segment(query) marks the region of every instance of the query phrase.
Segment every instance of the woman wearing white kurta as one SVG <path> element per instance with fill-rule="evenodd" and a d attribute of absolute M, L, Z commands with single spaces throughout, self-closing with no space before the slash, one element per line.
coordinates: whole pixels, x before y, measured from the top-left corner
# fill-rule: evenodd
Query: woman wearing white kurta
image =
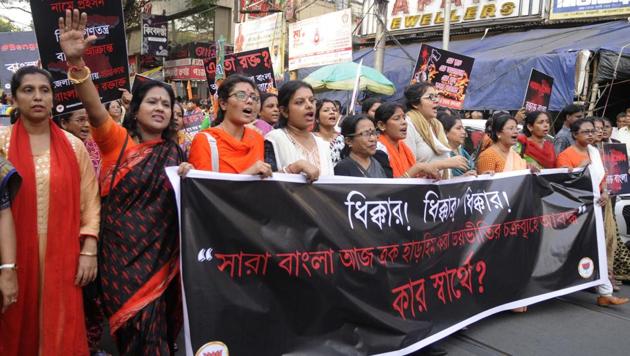
<path fill-rule="evenodd" d="M 289 173 L 305 173 L 310 180 L 315 180 L 320 176 L 329 176 L 334 175 L 329 143 L 311 133 L 309 129 L 314 124 L 316 100 L 311 87 L 306 83 L 299 81 L 289 81 L 279 89 L 278 99 L 281 116 L 278 124 L 279 128 L 271 131 L 265 137 L 265 161 L 271 164 L 274 171 Z"/>

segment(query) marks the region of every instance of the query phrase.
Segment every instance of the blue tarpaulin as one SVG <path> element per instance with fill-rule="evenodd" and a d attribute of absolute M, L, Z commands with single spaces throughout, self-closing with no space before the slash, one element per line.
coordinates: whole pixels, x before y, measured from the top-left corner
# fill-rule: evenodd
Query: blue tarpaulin
<path fill-rule="evenodd" d="M 576 61 L 578 52 L 584 49 L 596 52 L 602 49 L 619 53 L 622 47 L 630 42 L 630 24 L 624 20 L 576 27 L 553 29 L 549 28 L 528 30 L 523 32 L 492 35 L 492 31 L 482 40 L 478 39 L 451 41 L 448 50 L 476 58 L 474 65 L 464 107 L 466 109 L 485 109 L 514 110 L 521 107 L 531 69 L 534 68 L 554 77 L 553 91 L 549 110 L 558 111 L 572 102 L 575 85 Z M 412 70 L 420 49 L 421 43 L 403 45 L 404 50 L 396 46 L 386 47 L 384 73 L 397 87 L 397 92 L 390 99 L 399 99 L 409 82 Z M 357 51 L 353 55 L 355 62 L 362 58 L 365 65 L 374 66 L 374 50 L 370 48 Z M 299 77 L 303 78 L 317 68 L 300 70 Z M 441 42 L 433 41 L 426 44 L 441 48 Z M 337 99 L 344 101 L 346 94 L 333 94 Z M 623 51 L 630 54 L 630 45 Z M 408 58 L 405 51 L 412 57 L 413 61 Z"/>

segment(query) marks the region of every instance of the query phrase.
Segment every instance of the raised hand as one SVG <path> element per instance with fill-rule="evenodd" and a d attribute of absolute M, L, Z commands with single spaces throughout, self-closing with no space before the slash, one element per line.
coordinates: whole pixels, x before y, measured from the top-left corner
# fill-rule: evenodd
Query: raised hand
<path fill-rule="evenodd" d="M 59 21 L 60 38 L 59 42 L 68 62 L 72 64 L 79 64 L 82 60 L 84 53 L 97 38 L 94 34 L 86 37 L 85 31 L 87 20 L 87 13 L 80 13 L 78 9 L 66 10 L 65 18 L 60 16 Z"/>

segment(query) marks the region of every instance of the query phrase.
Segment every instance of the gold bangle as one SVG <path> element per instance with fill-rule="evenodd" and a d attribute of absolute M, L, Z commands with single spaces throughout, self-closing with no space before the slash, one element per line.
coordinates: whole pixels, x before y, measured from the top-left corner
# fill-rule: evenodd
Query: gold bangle
<path fill-rule="evenodd" d="M 408 172 L 406 172 L 401 176 L 404 178 L 410 178 L 410 174 L 409 176 Z"/>
<path fill-rule="evenodd" d="M 89 79 L 91 75 L 91 71 L 89 67 L 85 66 L 83 68 L 85 69 L 87 73 L 86 74 L 84 77 L 77 79 L 72 77 L 71 73 L 73 73 L 73 71 L 68 71 L 67 76 L 68 79 L 72 84 L 77 85 L 82 83 Z"/>
<path fill-rule="evenodd" d="M 81 252 L 79 254 L 80 256 L 97 257 L 97 253 Z"/>

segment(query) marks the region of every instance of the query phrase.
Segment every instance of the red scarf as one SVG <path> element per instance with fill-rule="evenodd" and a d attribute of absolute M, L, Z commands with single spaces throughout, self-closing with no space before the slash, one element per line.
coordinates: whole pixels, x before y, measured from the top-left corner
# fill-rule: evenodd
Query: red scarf
<path fill-rule="evenodd" d="M 9 158 L 23 179 L 22 185 L 12 205 L 12 212 L 16 221 L 18 278 L 20 291 L 17 303 L 8 309 L 6 314 L 0 318 L 0 355 L 37 355 L 40 349 L 45 355 L 87 355 L 88 351 L 81 288 L 74 285 L 80 249 L 80 172 L 75 153 L 64 132 L 50 120 L 50 184 L 47 241 L 43 279 L 42 295 L 39 296 L 40 281 L 39 240 L 37 229 L 37 195 L 35 170 L 29 135 L 24 126 L 23 120 L 19 119 L 12 129 L 10 144 Z M 40 317 L 43 334 L 40 338 Z M 42 310 L 39 310 L 40 298 L 42 302 Z"/>
<path fill-rule="evenodd" d="M 555 168 L 556 164 L 556 158 L 554 149 L 553 144 L 547 141 L 543 141 L 543 148 L 539 147 L 536 143 L 529 141 L 525 135 L 519 135 L 518 140 L 524 147 L 525 145 L 525 150 L 522 154 L 530 157 L 535 160 L 544 168 Z"/>
<path fill-rule="evenodd" d="M 387 149 L 388 154 L 389 158 L 389 162 L 393 172 L 393 177 L 396 178 L 400 177 L 410 168 L 415 164 L 415 158 L 409 147 L 402 140 L 398 141 L 398 149 L 385 135 L 381 135 L 379 140 Z"/>

